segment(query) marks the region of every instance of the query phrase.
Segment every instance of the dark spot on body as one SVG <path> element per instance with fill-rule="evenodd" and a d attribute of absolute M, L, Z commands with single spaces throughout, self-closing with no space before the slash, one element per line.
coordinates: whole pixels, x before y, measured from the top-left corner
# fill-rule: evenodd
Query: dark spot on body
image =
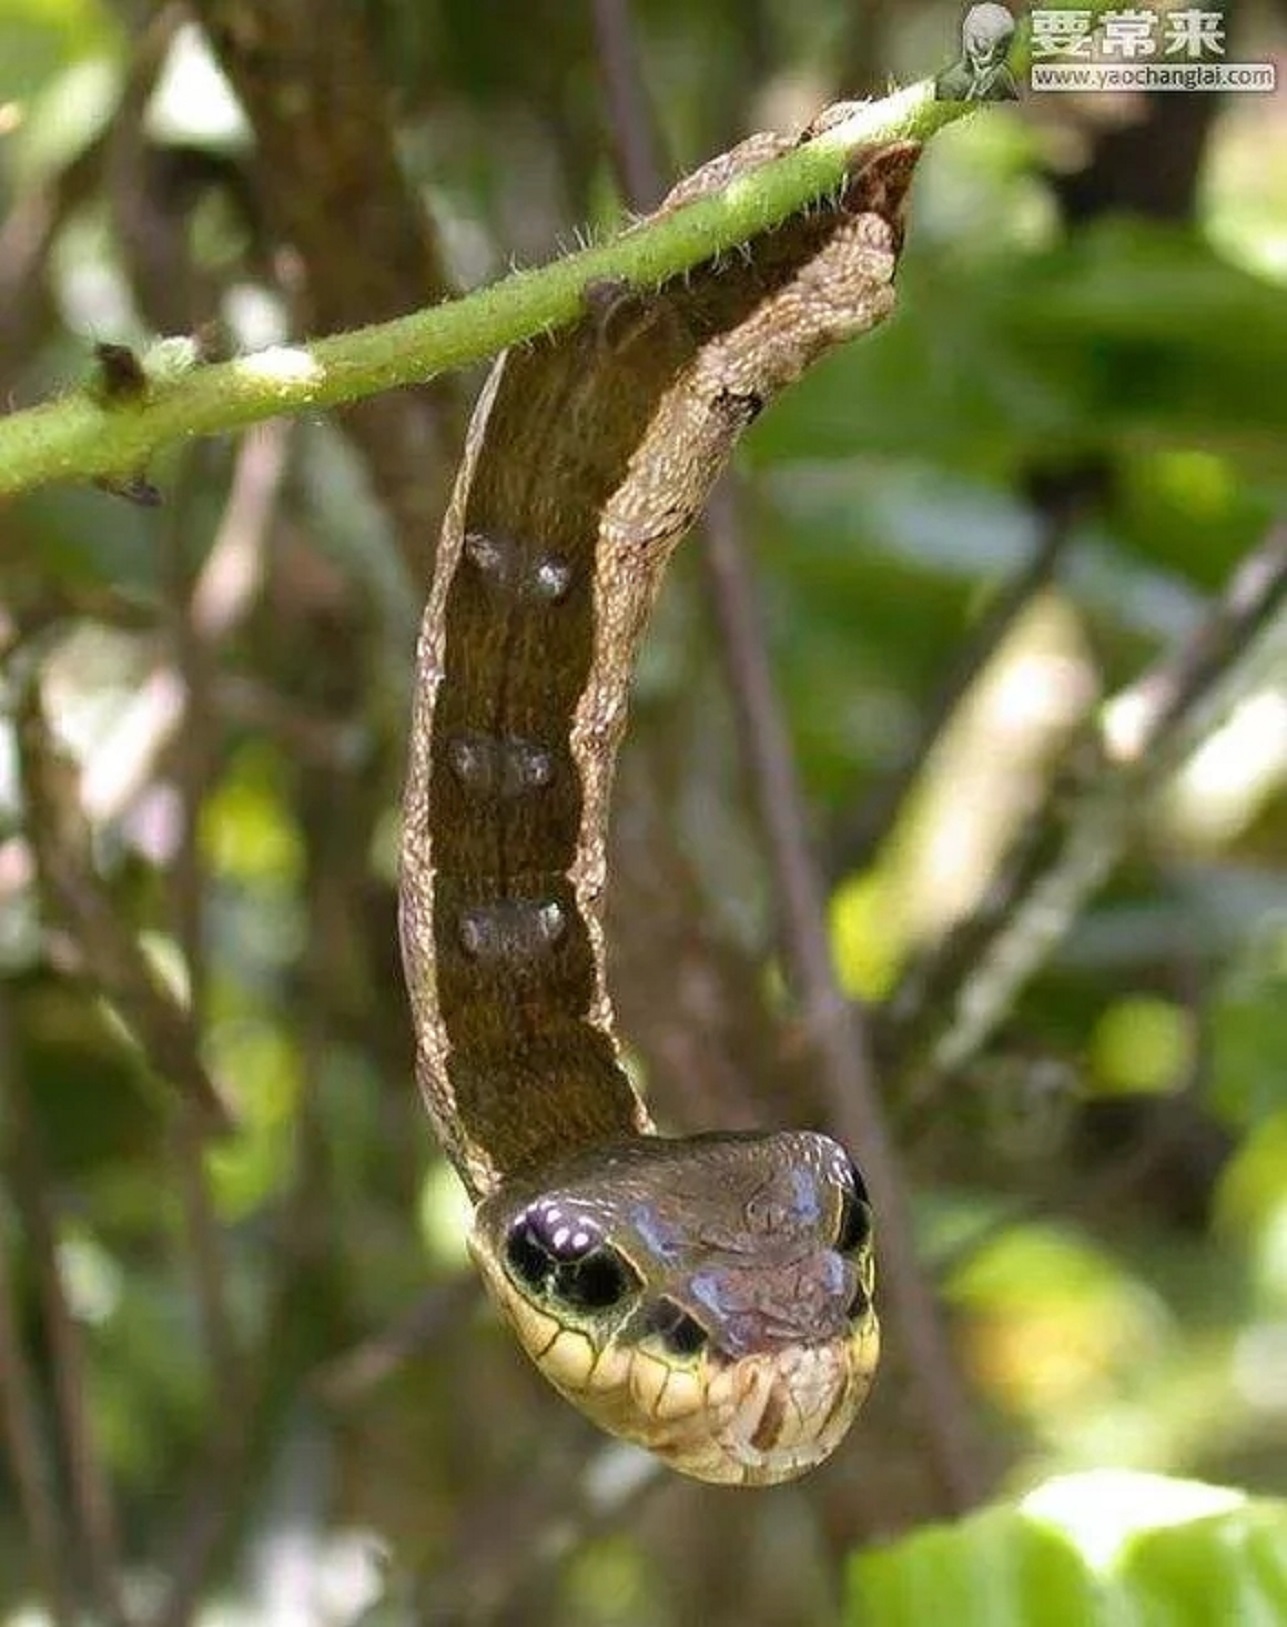
<path fill-rule="evenodd" d="M 534 742 L 511 736 L 493 736 L 480 731 L 461 731 L 447 745 L 448 760 L 458 781 L 471 794 L 484 798 L 507 801 L 548 786 L 553 778 L 553 756 L 547 749 Z"/>
<path fill-rule="evenodd" d="M 566 917 L 562 906 L 555 900 L 504 899 L 495 903 L 473 906 L 462 911 L 459 922 L 459 940 L 466 953 L 476 960 L 491 961 L 534 958 L 547 952 L 556 945 L 566 930 Z"/>
<path fill-rule="evenodd" d="M 666 1349 L 673 1354 L 682 1356 L 695 1355 L 710 1342 L 710 1335 L 706 1328 L 676 1301 L 663 1297 L 650 1307 L 645 1316 L 642 1331 L 657 1337 Z"/>
<path fill-rule="evenodd" d="M 498 533 L 472 531 L 465 534 L 464 555 L 491 587 L 518 601 L 557 602 L 565 596 L 571 584 L 573 568 L 563 556 L 526 545 L 513 537 Z"/>
<path fill-rule="evenodd" d="M 579 1262 L 558 1267 L 554 1277 L 553 1291 L 562 1301 L 578 1309 L 593 1310 L 607 1309 L 618 1303 L 636 1286 L 638 1279 L 619 1254 L 606 1246 L 598 1249 Z"/>
<path fill-rule="evenodd" d="M 761 413 L 765 404 L 763 397 L 755 392 L 735 393 L 724 389 L 714 398 L 713 407 L 735 432 L 749 426 Z"/>

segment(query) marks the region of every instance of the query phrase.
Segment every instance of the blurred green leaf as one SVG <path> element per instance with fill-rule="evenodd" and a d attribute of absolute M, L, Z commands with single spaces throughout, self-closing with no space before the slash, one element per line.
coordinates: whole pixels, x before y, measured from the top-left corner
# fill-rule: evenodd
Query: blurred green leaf
<path fill-rule="evenodd" d="M 990 1509 L 953 1525 L 928 1528 L 886 1548 L 857 1555 L 851 1560 L 846 1620 L 864 1627 L 922 1627 L 929 1622 L 951 1622 L 954 1627 L 1218 1627 L 1233 1623 L 1269 1625 L 1287 1619 L 1287 1504 L 1249 1499 L 1225 1488 L 1115 1471 L 1091 1473 L 1050 1482 L 1015 1506 Z"/>
<path fill-rule="evenodd" d="M 1141 222 L 1111 221 L 998 264 L 925 263 L 912 254 L 900 278 L 900 303 L 894 317 L 862 344 L 842 349 L 778 406 L 754 438 L 757 458 L 838 457 L 858 446 L 887 455 L 922 458 L 995 476 L 1100 452 L 1119 457 L 1125 443 L 1145 450 L 1171 439 L 1237 456 L 1280 495 L 1287 479 L 1280 457 L 1287 402 L 1263 383 L 1287 371 L 1287 302 L 1280 288 L 1223 260 L 1195 234 Z"/>
<path fill-rule="evenodd" d="M 117 37 L 117 30 L 107 8 L 96 0 L 5 0 L 0 12 L 0 103 L 13 102 L 20 105 L 35 94 L 48 89 L 63 68 L 99 53 Z"/>

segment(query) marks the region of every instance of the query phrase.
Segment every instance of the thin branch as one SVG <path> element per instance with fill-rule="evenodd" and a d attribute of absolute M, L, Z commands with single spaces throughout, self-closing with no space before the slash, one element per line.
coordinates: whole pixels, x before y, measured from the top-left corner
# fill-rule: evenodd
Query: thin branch
<path fill-rule="evenodd" d="M 303 1085 L 294 1112 L 295 1151 L 292 1183 L 274 1217 L 273 1256 L 278 1263 L 267 1294 L 268 1309 L 256 1339 L 243 1351 L 229 1349 L 214 1426 L 203 1445 L 202 1460 L 178 1521 L 167 1572 L 170 1587 L 149 1627 L 186 1627 L 197 1612 L 214 1566 L 234 1542 L 252 1506 L 257 1455 L 271 1438 L 274 1418 L 299 1398 L 298 1374 L 314 1364 L 302 1346 L 296 1310 L 300 1281 L 306 1274 L 315 1284 L 322 1265 L 334 1268 L 338 1210 L 327 1164 L 328 1151 L 320 1118 L 319 1087 L 330 1043 L 329 1024 L 338 977 L 325 984 L 319 970 L 337 943 L 335 930 L 318 905 L 322 888 L 331 887 L 343 867 L 338 854 L 365 850 L 362 842 L 349 840 L 350 827 L 344 816 L 343 788 L 359 784 L 352 774 L 340 779 L 338 793 L 334 775 L 316 774 L 313 795 L 306 782 L 300 796 L 309 855 L 309 922 L 307 962 L 297 990 L 300 1007 L 294 1030 L 302 1033 Z M 349 900 L 340 893 L 340 919 Z M 330 842 L 329 851 L 317 852 L 321 840 Z"/>
<path fill-rule="evenodd" d="M 241 1362 L 235 1375 L 238 1381 L 235 1406 L 227 1416 L 216 1416 L 204 1442 L 199 1462 L 181 1496 L 181 1512 L 162 1568 L 167 1587 L 145 1627 L 188 1627 L 195 1617 L 210 1573 L 248 1497 L 256 1445 L 265 1432 L 272 1392 L 273 1356 L 283 1333 L 285 1292 L 271 1304 L 254 1362 Z"/>
<path fill-rule="evenodd" d="M 928 1047 L 930 1073 L 920 1086 L 929 1092 L 935 1080 L 957 1073 L 975 1057 L 1011 1011 L 1020 992 L 1140 832 L 1152 798 L 1204 736 L 1221 723 L 1235 704 L 1282 665 L 1281 633 L 1287 598 L 1287 523 L 1280 523 L 1241 565 L 1223 598 L 1199 628 L 1137 683 L 1102 708 L 1096 738 L 1081 750 L 1092 762 L 1057 781 L 1014 845 L 1009 863 L 973 917 L 961 923 L 925 967 L 914 968 L 891 1002 L 891 1015 L 905 1034 L 915 1032 L 931 1005 L 949 998 L 948 1022 Z"/>
<path fill-rule="evenodd" d="M 382 84 L 369 37 L 369 14 L 346 0 L 193 0 L 195 10 L 255 132 L 255 150 L 249 161 L 265 229 L 290 247 L 292 330 L 303 333 L 334 333 L 394 317 L 452 292 L 433 226 L 399 157 L 392 100 Z M 450 462 L 446 447 L 454 432 L 454 386 L 420 384 L 418 388 L 383 393 L 340 414 L 339 422 L 366 465 L 373 491 L 388 513 L 404 560 L 418 579 L 440 514 Z"/>
<path fill-rule="evenodd" d="M 135 476 L 160 446 L 195 435 L 225 432 L 276 415 L 349 403 L 471 362 L 578 316 L 586 283 L 613 280 L 652 287 L 774 225 L 839 185 L 854 148 L 903 137 L 923 138 L 975 110 L 979 104 L 934 101 L 933 80 L 926 80 L 862 109 L 824 134 L 717 195 L 540 270 L 515 274 L 488 289 L 404 317 L 298 346 L 282 346 L 224 363 L 198 366 L 196 354 L 171 345 L 142 357 L 148 385 L 139 399 L 109 401 L 85 388 L 64 399 L 0 419 L 0 497 L 54 481 Z"/>
<path fill-rule="evenodd" d="M 1105 730 L 1108 754 L 1125 768 L 1141 767 L 1152 777 L 1166 773 L 1224 718 L 1231 706 L 1255 684 L 1264 656 L 1274 663 L 1280 653 L 1263 635 L 1287 602 L 1287 520 L 1274 526 L 1265 541 L 1242 560 L 1221 599 L 1197 629 L 1111 706 Z"/>
<path fill-rule="evenodd" d="M 910 1357 L 922 1401 L 929 1440 L 949 1506 L 960 1511 L 980 1501 L 986 1486 L 968 1407 L 931 1288 L 917 1260 L 909 1192 L 875 1086 L 868 1035 L 862 1011 L 842 994 L 832 961 L 825 892 L 810 844 L 804 798 L 760 623 L 755 587 L 729 484 L 718 487 L 708 508 L 705 530 L 709 598 L 739 720 L 741 754 L 749 769 L 763 822 L 788 963 L 821 1068 L 823 1089 L 837 1129 L 861 1155 L 882 1229 L 885 1294 Z M 595 15 L 600 38 L 613 46 L 603 53 L 602 69 L 611 116 L 618 120 L 638 116 L 647 103 L 633 45 L 629 0 L 596 0 Z M 631 155 L 633 170 L 626 183 L 653 197 L 660 190 L 645 132 L 617 131 L 617 150 Z"/>
<path fill-rule="evenodd" d="M 201 814 L 215 762 L 215 723 L 210 702 L 210 649 L 198 620 L 198 601 L 184 537 L 192 518 L 190 501 L 172 503 L 162 541 L 162 575 L 169 639 L 185 696 L 185 725 L 178 737 L 175 768 L 180 802 L 178 841 L 169 882 L 175 930 L 187 973 L 189 1021 L 199 1044 L 206 1010 L 205 880 L 199 840 Z M 175 1172 L 217 1417 L 226 1417 L 237 1399 L 237 1350 L 228 1298 L 223 1241 L 211 1201 L 204 1161 L 202 1126 L 187 1103 L 174 1119 L 171 1135 Z M 202 474 L 201 458 L 189 458 L 183 490 L 190 496 Z M 235 479 L 220 536 L 226 537 L 238 490 Z M 248 438 L 236 463 L 243 470 L 255 441 Z"/>
<path fill-rule="evenodd" d="M 618 1442 L 604 1443 L 602 1435 L 584 1433 L 585 1454 L 573 1468 L 561 1464 L 556 1485 L 550 1472 L 528 1474 L 521 1484 L 507 1487 L 499 1502 L 495 1487 L 471 1503 L 458 1518 L 452 1563 L 431 1578 L 427 1591 L 433 1608 L 429 1619 L 499 1624 L 532 1620 L 530 1604 L 572 1552 L 601 1533 L 618 1529 L 649 1497 L 668 1488 L 659 1459 Z"/>
<path fill-rule="evenodd" d="M 39 1406 L 17 1319 L 14 1290 L 9 1267 L 9 1230 L 0 1214 L 0 1416 L 11 1475 L 25 1527 L 31 1543 L 32 1569 L 55 1627 L 74 1627 L 75 1609 L 65 1565 L 69 1542 L 53 1481 L 52 1467 L 46 1451 Z M 11 1065 L 7 1055 L 0 1059 L 0 1069 Z"/>
<path fill-rule="evenodd" d="M 315 1284 L 316 1263 L 301 1245 L 301 1235 L 309 1230 L 308 1214 L 315 1202 L 312 1167 L 302 1158 L 292 1185 L 275 1217 L 268 1253 L 274 1263 L 256 1338 L 232 1369 L 227 1387 L 232 1401 L 227 1415 L 217 1415 L 201 1446 L 198 1461 L 181 1494 L 173 1535 L 161 1570 L 167 1585 L 145 1627 L 189 1627 L 198 1614 L 213 1571 L 244 1525 L 254 1517 L 256 1475 L 298 1393 L 292 1381 L 301 1358 L 298 1311 L 301 1282 L 307 1272 Z"/>
<path fill-rule="evenodd" d="M 654 209 L 664 193 L 663 170 L 654 110 L 639 68 L 629 7 L 623 0 L 592 0 L 591 7 L 601 85 L 607 108 L 609 134 L 615 146 L 616 167 L 626 198 L 636 210 Z"/>
<path fill-rule="evenodd" d="M 382 1329 L 326 1363 L 313 1374 L 308 1385 L 325 1403 L 338 1408 L 356 1403 L 419 1353 L 435 1345 L 445 1330 L 469 1315 L 479 1299 L 479 1283 L 473 1273 L 459 1276 L 427 1291 L 402 1315 Z"/>
<path fill-rule="evenodd" d="M 256 1474 L 299 1394 L 293 1377 L 310 1358 L 300 1350 L 299 1295 L 305 1276 L 315 1285 L 317 1264 L 306 1239 L 315 1228 L 310 1217 L 317 1200 L 314 1166 L 305 1155 L 297 1161 L 297 1174 L 275 1218 L 269 1251 L 274 1264 L 256 1339 L 234 1366 L 228 1388 L 232 1399 L 228 1416 L 217 1416 L 202 1445 L 198 1462 L 183 1492 L 172 1539 L 162 1569 L 167 1586 L 146 1627 L 190 1627 L 199 1611 L 214 1568 L 247 1522 L 254 1518 Z"/>
<path fill-rule="evenodd" d="M 68 927 L 92 979 L 126 1020 L 155 1075 L 174 1089 L 207 1130 L 225 1131 L 233 1124 L 232 1112 L 203 1062 L 190 1012 L 158 976 L 134 935 L 103 890 L 90 860 L 90 832 L 80 802 L 73 767 L 60 757 L 50 736 L 34 684 L 22 701 L 18 728 L 19 762 L 28 837 L 35 855 L 39 880 L 54 911 Z"/>
<path fill-rule="evenodd" d="M 208 664 L 215 649 L 251 613 L 263 583 L 266 546 L 287 461 L 290 423 L 278 421 L 254 427 L 239 444 L 230 490 L 218 531 L 192 590 L 190 623 Z M 128 713 L 128 726 L 113 730 L 87 752 L 81 786 L 83 808 L 91 822 L 109 822 L 122 816 L 152 780 L 159 761 L 176 740 L 184 741 L 188 727 L 190 686 L 174 661 L 163 659 L 141 681 Z M 95 606 L 54 602 L 48 615 L 95 614 Z M 212 671 L 209 681 L 218 699 L 235 678 L 220 680 Z"/>
<path fill-rule="evenodd" d="M 616 796 L 623 815 L 614 822 L 607 918 L 614 994 L 622 1027 L 647 1060 L 650 1089 L 677 1126 L 695 1129 L 719 1123 L 729 1129 L 753 1129 L 786 1103 L 810 1102 L 811 1059 L 765 998 L 763 961 L 712 905 L 713 877 L 707 877 L 684 832 L 682 809 L 690 797 L 733 794 L 746 782 L 735 753 L 708 761 L 693 753 L 693 696 L 676 694 L 656 706 L 634 705 L 629 741 L 616 774 Z M 640 920 L 648 920 L 647 933 L 636 929 Z"/>

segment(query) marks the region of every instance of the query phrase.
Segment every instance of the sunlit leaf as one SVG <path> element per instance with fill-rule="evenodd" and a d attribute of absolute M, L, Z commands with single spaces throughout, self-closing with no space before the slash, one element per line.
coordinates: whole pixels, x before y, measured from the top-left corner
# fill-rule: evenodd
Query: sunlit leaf
<path fill-rule="evenodd" d="M 1287 1615 L 1287 1504 L 1249 1499 L 1237 1491 L 1148 1475 L 1098 1471 L 1049 1483 L 1015 1506 L 990 1509 L 950 1527 L 931 1527 L 890 1546 L 858 1555 L 851 1562 L 847 1621 L 888 1627 L 922 1627 L 930 1621 L 951 1621 L 954 1627 L 1136 1627 L 1217 1627 L 1225 1622 L 1271 1627 Z"/>

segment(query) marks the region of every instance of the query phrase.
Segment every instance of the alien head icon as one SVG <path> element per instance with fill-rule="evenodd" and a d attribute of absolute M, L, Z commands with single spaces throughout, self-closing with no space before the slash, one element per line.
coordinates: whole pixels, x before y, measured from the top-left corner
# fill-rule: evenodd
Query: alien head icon
<path fill-rule="evenodd" d="M 1018 100 L 1019 90 L 1006 61 L 1015 31 L 1015 20 L 1007 8 L 993 0 L 985 0 L 968 8 L 962 22 L 961 56 L 951 67 L 936 77 L 935 99 L 955 101 L 995 101 Z"/>

